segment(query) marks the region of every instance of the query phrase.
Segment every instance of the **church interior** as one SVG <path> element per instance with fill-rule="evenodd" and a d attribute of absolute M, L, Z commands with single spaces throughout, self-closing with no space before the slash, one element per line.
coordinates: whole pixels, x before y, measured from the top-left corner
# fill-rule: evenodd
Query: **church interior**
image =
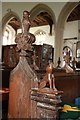
<path fill-rule="evenodd" d="M 0 77 L 1 75 L 0 84 L 0 115 L 2 120 L 10 118 L 27 118 L 34 119 L 32 118 L 41 119 L 64 120 L 80 120 L 80 89 L 79 91 L 80 85 L 80 2 L 2 2 L 2 16 L 1 21 L 2 25 L 2 29 L 0 33 L 2 40 L 0 40 Z M 2 95 L 2 100 L 1 98 Z"/>

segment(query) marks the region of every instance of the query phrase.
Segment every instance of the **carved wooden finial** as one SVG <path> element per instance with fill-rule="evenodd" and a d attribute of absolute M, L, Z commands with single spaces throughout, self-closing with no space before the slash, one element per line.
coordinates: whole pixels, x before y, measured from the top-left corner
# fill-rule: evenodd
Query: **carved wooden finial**
<path fill-rule="evenodd" d="M 17 47 L 19 51 L 20 49 L 22 51 L 21 55 L 24 53 L 23 50 L 26 51 L 33 51 L 32 47 L 33 49 L 32 43 L 35 42 L 35 36 L 29 32 L 30 24 L 29 16 L 30 16 L 29 12 L 25 10 L 24 12 L 23 10 L 23 14 L 22 25 L 22 33 L 17 34 L 15 41 L 17 43 Z"/>

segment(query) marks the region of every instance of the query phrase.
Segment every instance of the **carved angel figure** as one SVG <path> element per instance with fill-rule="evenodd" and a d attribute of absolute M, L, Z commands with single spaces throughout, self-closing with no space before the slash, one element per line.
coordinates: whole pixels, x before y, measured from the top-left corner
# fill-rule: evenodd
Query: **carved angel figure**
<path fill-rule="evenodd" d="M 30 16 L 29 12 L 27 11 L 23 11 L 23 15 L 22 26 L 22 33 L 18 33 L 18 35 L 16 37 L 15 41 L 17 44 L 18 51 L 21 50 L 25 50 L 32 51 L 32 43 L 36 42 L 35 41 L 35 36 L 29 32 L 30 24 L 29 16 Z"/>
<path fill-rule="evenodd" d="M 23 32 L 26 36 L 28 32 L 29 32 L 30 24 L 29 16 L 30 16 L 29 12 L 25 10 L 24 12 L 23 10 L 23 14 L 22 27 L 22 34 Z"/>

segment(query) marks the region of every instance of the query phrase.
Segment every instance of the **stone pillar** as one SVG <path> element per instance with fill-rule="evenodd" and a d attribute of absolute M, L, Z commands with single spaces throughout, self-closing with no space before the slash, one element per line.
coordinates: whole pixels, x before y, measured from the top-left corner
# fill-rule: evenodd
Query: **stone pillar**
<path fill-rule="evenodd" d="M 80 20 L 78 20 L 78 39 L 80 42 Z"/>
<path fill-rule="evenodd" d="M 54 56 L 54 65 L 56 68 L 58 59 L 60 56 L 61 63 L 62 61 L 62 57 L 63 53 L 62 55 L 63 47 L 63 30 L 65 29 L 61 28 L 58 27 L 56 30 L 55 39 L 55 43 Z M 57 29 L 58 29 L 58 30 L 57 31 Z M 57 32 L 58 32 L 58 33 L 57 34 Z"/>
<path fill-rule="evenodd" d="M 0 63 L 2 60 L 1 61 L 2 58 L 2 34 L 0 32 Z"/>
<path fill-rule="evenodd" d="M 2 2 L 0 0 L 0 61 L 1 63 L 2 53 Z"/>

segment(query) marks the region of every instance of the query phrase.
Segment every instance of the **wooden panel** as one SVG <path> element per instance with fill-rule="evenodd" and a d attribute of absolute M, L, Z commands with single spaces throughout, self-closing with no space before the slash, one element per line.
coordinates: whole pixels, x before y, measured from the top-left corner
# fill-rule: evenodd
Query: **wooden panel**
<path fill-rule="evenodd" d="M 41 58 L 42 46 L 40 45 L 33 45 L 36 55 L 37 59 L 36 57 L 36 64 L 40 69 L 41 65 Z"/>
<path fill-rule="evenodd" d="M 79 92 L 80 84 L 80 74 L 75 75 L 77 74 L 73 74 L 71 75 L 65 76 L 67 75 L 63 76 L 57 76 L 55 77 L 56 83 L 56 87 L 58 90 L 62 90 L 64 93 L 62 96 L 62 101 L 65 102 L 74 103 L 75 102 L 75 98 L 80 96 L 80 90 Z"/>
<path fill-rule="evenodd" d="M 64 92 L 61 99 L 62 99 L 63 102 L 72 103 L 76 102 L 75 101 L 75 98 L 80 96 L 80 89 L 79 91 L 80 85 L 80 73 L 78 72 L 73 74 L 65 73 L 61 71 L 60 73 L 58 69 L 58 71 L 56 70 L 54 70 L 55 82 L 56 87 L 59 91 L 63 91 Z M 38 78 L 42 79 L 42 78 L 44 75 L 46 71 L 44 70 L 38 70 L 37 72 Z M 47 86 L 48 88 L 48 83 Z"/>
<path fill-rule="evenodd" d="M 51 60 L 52 63 L 53 59 L 53 56 L 54 50 L 51 45 L 44 44 L 42 45 L 33 45 L 34 47 L 34 51 L 35 49 L 37 59 L 36 60 L 36 64 L 39 68 L 40 69 L 46 69 L 46 67 Z"/>
<path fill-rule="evenodd" d="M 6 66 L 10 68 L 14 68 L 18 62 L 19 58 L 19 55 L 17 51 L 16 52 L 16 48 L 17 50 L 16 45 L 6 45 L 8 46 L 3 46 L 2 49 L 2 60 Z"/>

